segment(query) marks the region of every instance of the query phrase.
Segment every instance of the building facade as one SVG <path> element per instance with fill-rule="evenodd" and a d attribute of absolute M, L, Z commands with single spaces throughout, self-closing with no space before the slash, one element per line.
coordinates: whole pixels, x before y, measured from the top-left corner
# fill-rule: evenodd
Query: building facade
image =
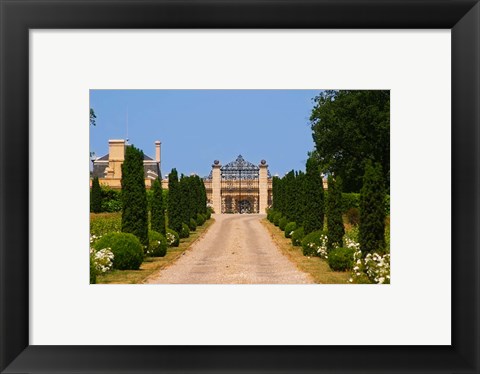
<path fill-rule="evenodd" d="M 109 153 L 92 161 L 93 165 L 92 177 L 98 177 L 100 185 L 107 185 L 112 188 L 118 189 L 121 188 L 121 181 L 122 173 L 121 166 L 125 159 L 125 150 L 128 145 L 125 140 L 121 139 L 122 140 L 109 140 Z M 161 168 L 161 141 L 155 141 L 155 160 L 145 154 L 143 159 L 145 178 L 145 183 L 147 188 L 150 188 L 154 180 L 159 177 Z"/>
<path fill-rule="evenodd" d="M 222 166 L 218 160 L 214 161 L 209 177 L 203 178 L 206 190 L 208 205 L 214 209 L 215 213 L 265 213 L 267 208 L 272 205 L 272 179 L 266 161 L 262 160 L 259 165 L 248 162 L 240 154 L 237 159 Z M 100 185 L 105 185 L 115 189 L 121 189 L 122 172 L 121 167 L 125 159 L 125 149 L 129 146 L 126 141 L 122 140 L 109 140 L 109 153 L 92 161 L 93 165 L 92 176 L 90 184 L 93 177 L 98 177 Z M 145 155 L 143 161 L 144 167 L 146 188 L 151 188 L 152 184 L 161 174 L 161 141 L 155 141 L 155 159 Z M 168 190 L 168 175 L 162 181 L 162 187 Z"/>
<path fill-rule="evenodd" d="M 268 170 L 268 166 L 265 160 L 262 160 L 258 166 L 245 160 L 240 154 L 236 160 L 222 166 L 218 160 L 214 161 L 210 175 L 204 179 L 207 195 L 207 199 L 210 206 L 214 209 L 215 213 L 265 213 L 267 208 L 272 204 L 272 178 Z"/>

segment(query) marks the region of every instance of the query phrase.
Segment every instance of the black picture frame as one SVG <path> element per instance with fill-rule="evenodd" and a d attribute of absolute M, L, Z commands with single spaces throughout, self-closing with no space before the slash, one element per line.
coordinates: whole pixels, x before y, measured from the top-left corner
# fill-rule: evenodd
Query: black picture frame
<path fill-rule="evenodd" d="M 208 372 L 229 373 L 321 373 L 333 372 L 344 373 L 480 373 L 480 353 L 479 317 L 479 178 L 480 4 L 471 0 L 260 0 L 184 0 L 178 1 L 92 0 L 0 0 L 1 53 L 0 68 L 0 117 L 0 264 L 1 268 L 0 291 L 0 369 L 2 373 L 95 373 L 106 372 L 137 373 L 204 373 Z M 452 51 L 452 337 L 451 346 L 33 346 L 29 344 L 29 200 L 29 70 L 29 29 L 62 29 L 235 28 L 277 29 L 282 28 L 387 29 L 451 29 Z"/>

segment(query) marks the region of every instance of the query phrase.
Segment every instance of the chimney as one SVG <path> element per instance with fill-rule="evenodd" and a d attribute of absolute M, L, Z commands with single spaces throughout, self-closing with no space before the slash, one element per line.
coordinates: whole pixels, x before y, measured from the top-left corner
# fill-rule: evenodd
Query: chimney
<path fill-rule="evenodd" d="M 109 140 L 109 157 L 110 161 L 123 161 L 125 156 L 125 140 L 111 140 L 113 139 Z"/>
<path fill-rule="evenodd" d="M 161 161 L 161 142 L 157 140 L 156 142 L 155 140 L 155 159 L 157 163 L 160 163 Z"/>
<path fill-rule="evenodd" d="M 109 164 L 107 178 L 111 178 L 120 179 L 121 177 L 121 166 L 125 158 L 125 140 L 118 140 L 111 139 L 109 142 Z"/>

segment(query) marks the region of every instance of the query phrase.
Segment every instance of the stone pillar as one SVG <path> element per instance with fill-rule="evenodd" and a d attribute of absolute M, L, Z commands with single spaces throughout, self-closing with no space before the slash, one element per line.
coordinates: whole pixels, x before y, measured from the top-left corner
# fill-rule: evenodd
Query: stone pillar
<path fill-rule="evenodd" d="M 125 140 L 109 140 L 109 165 L 108 178 L 112 178 L 119 179 L 122 177 L 121 166 L 123 164 L 125 157 L 125 147 L 126 145 Z"/>
<path fill-rule="evenodd" d="M 218 214 L 222 213 L 221 189 L 221 169 L 220 171 L 221 166 L 219 161 L 215 160 L 212 166 L 212 201 L 214 212 Z"/>
<path fill-rule="evenodd" d="M 268 206 L 268 166 L 265 160 L 262 160 L 259 166 L 259 213 L 264 214 Z"/>

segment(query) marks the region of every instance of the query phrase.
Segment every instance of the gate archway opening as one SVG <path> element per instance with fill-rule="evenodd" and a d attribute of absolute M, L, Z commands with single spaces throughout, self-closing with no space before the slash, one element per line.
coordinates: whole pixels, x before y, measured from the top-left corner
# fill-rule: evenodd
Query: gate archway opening
<path fill-rule="evenodd" d="M 216 213 L 240 213 L 244 214 L 253 213 L 265 213 L 266 209 L 271 205 L 271 176 L 265 160 L 262 160 L 258 166 L 245 160 L 240 154 L 235 160 L 222 166 L 217 159 L 212 166 L 212 171 L 205 181 L 207 196 L 211 205 Z"/>
<path fill-rule="evenodd" d="M 225 165 L 220 168 L 221 182 L 222 213 L 258 213 L 259 185 L 259 167 L 250 162 L 246 161 L 240 154 L 236 160 Z"/>

